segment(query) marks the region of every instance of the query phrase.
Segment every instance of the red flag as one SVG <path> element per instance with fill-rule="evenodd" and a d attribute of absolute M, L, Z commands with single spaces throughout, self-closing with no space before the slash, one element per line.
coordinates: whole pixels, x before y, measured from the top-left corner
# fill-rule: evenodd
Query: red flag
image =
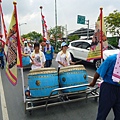
<path fill-rule="evenodd" d="M 46 41 L 47 37 L 47 27 L 45 19 L 45 16 L 41 13 L 42 18 L 42 22 L 43 34 L 43 40 Z"/>
<path fill-rule="evenodd" d="M 7 36 L 7 32 L 4 20 L 3 11 L 2 13 L 2 9 L 1 0 L 0 2 L 0 40 L 3 44 L 4 45 L 5 45 Z"/>

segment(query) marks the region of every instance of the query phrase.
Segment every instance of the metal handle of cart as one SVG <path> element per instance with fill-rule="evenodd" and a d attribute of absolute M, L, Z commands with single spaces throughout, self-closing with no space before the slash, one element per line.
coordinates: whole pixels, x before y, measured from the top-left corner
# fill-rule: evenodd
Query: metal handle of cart
<path fill-rule="evenodd" d="M 47 111 L 48 103 L 48 102 L 53 93 L 57 91 L 60 91 L 68 89 L 77 88 L 87 86 L 90 84 L 83 84 L 81 85 L 71 86 L 59 88 L 52 90 L 49 96 L 46 101 L 46 109 Z"/>

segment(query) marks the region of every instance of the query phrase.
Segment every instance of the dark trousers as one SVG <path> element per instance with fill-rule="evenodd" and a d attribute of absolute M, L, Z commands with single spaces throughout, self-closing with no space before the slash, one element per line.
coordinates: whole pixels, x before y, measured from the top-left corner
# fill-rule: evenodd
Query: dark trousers
<path fill-rule="evenodd" d="M 0 62 L 1 60 L 0 67 L 4 67 L 4 60 L 3 56 L 0 56 Z"/>
<path fill-rule="evenodd" d="M 95 120 L 106 120 L 107 116 L 109 113 L 112 107 L 114 114 L 114 118 L 115 116 L 114 120 L 120 120 L 120 86 L 113 85 L 108 83 L 103 82 L 101 85 L 100 89 L 99 104 L 97 119 Z"/>
<path fill-rule="evenodd" d="M 58 77 L 59 87 L 61 87 L 60 82 L 60 77 L 59 79 L 60 73 L 59 74 L 60 70 L 60 67 L 58 67 Z"/>
<path fill-rule="evenodd" d="M 50 67 L 52 64 L 52 60 L 46 60 L 45 65 L 45 67 Z"/>

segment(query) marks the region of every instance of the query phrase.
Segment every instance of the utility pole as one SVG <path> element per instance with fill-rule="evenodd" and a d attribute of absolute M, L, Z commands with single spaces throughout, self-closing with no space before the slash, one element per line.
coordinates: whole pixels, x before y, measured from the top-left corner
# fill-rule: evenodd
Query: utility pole
<path fill-rule="evenodd" d="M 67 23 L 65 27 L 66 35 L 66 41 L 68 44 L 68 38 L 67 37 L 68 33 L 67 28 Z"/>
<path fill-rule="evenodd" d="M 87 24 L 85 25 L 88 25 L 87 32 L 87 41 L 89 38 L 89 20 L 86 20 Z"/>
<path fill-rule="evenodd" d="M 55 50 L 57 50 L 57 7 L 56 0 L 55 1 Z"/>

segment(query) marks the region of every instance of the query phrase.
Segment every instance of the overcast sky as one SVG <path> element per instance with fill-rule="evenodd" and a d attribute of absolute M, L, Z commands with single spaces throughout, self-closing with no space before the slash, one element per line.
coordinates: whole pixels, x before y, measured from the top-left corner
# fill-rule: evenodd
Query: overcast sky
<path fill-rule="evenodd" d="M 78 29 L 82 27 L 87 27 L 87 25 L 85 25 L 77 24 L 77 15 L 81 15 L 86 17 L 86 20 L 90 19 L 90 28 L 94 28 L 94 23 L 95 23 L 100 12 L 100 7 L 103 7 L 103 12 L 105 17 L 106 16 L 111 12 L 113 12 L 113 10 L 117 10 L 120 11 L 120 0 L 56 0 L 57 2 L 57 21 L 58 25 L 62 25 L 63 26 L 67 25 L 67 29 L 69 33 L 73 31 L 71 30 L 75 30 Z M 25 34 L 31 32 L 31 31 L 35 31 L 40 33 L 42 32 L 41 21 L 40 6 L 43 6 L 43 14 L 47 23 L 48 29 L 55 26 L 55 0 L 17 0 L 17 4 L 18 18 L 19 23 L 28 23 L 25 25 L 21 25 L 20 30 L 21 30 L 21 34 Z M 10 23 L 11 17 L 13 10 L 13 0 L 2 0 L 2 7 L 7 30 Z"/>

